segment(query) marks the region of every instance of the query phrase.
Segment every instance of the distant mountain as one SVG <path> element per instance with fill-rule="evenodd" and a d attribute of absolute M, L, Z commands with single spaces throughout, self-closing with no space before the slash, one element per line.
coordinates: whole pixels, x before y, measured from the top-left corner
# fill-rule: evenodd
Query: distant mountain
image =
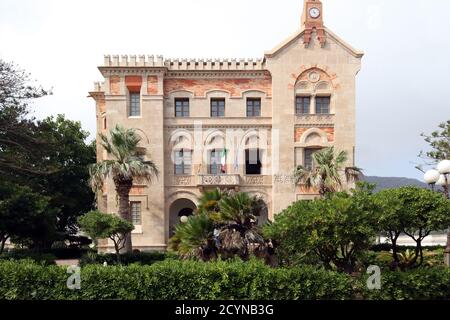
<path fill-rule="evenodd" d="M 373 183 L 377 185 L 375 192 L 385 189 L 396 188 L 404 186 L 416 186 L 426 188 L 428 187 L 427 184 L 420 181 L 416 179 L 396 177 L 382 177 L 366 176 L 362 176 L 361 180 L 369 183 Z"/>

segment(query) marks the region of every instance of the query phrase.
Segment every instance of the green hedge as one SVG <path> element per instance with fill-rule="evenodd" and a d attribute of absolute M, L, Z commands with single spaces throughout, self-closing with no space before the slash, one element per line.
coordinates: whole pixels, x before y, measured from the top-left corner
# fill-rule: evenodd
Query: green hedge
<path fill-rule="evenodd" d="M 35 252 L 28 250 L 12 250 L 14 251 L 5 252 L 0 255 L 0 261 L 15 260 L 30 260 L 34 261 L 38 263 L 42 263 L 48 265 L 54 265 L 57 258 L 54 254 L 48 253 L 43 253 Z"/>
<path fill-rule="evenodd" d="M 425 268 L 404 272 L 387 272 L 383 271 L 381 280 L 382 286 L 382 290 L 367 290 L 365 286 L 363 295 L 368 299 L 377 300 L 450 300 L 450 268 L 440 267 L 433 268 Z M 365 279 L 360 285 L 365 285 Z"/>
<path fill-rule="evenodd" d="M 210 263 L 170 260 L 156 263 L 150 266 L 133 265 L 125 266 L 111 266 L 89 265 L 81 269 L 81 290 L 70 291 L 65 285 L 69 275 L 63 267 L 42 265 L 31 261 L 0 261 L 0 299 L 75 300 L 176 300 L 191 299 L 195 300 L 212 299 L 228 300 L 233 299 L 270 300 L 337 300 L 361 298 L 368 299 L 402 300 L 407 299 L 450 299 L 450 269 L 442 268 L 431 268 L 405 272 L 382 272 L 382 289 L 370 291 L 366 287 L 366 275 L 359 279 L 343 274 L 326 271 L 307 266 L 290 268 L 270 268 L 256 261 L 245 262 L 220 262 Z"/>
<path fill-rule="evenodd" d="M 148 266 L 133 265 L 127 266 L 109 266 L 89 265 L 83 268 L 81 274 L 81 290 L 71 291 L 66 286 L 68 275 L 65 268 L 56 266 L 44 266 L 28 261 L 8 261 L 0 262 L 0 299 L 63 299 L 102 300 L 106 299 L 141 300 L 191 299 L 195 300 L 206 299 L 281 299 L 349 299 L 353 297 L 352 285 L 349 276 L 308 267 L 288 269 L 272 269 L 256 261 L 248 262 L 226 262 L 206 263 L 190 261 L 185 262 L 173 260 L 169 260 Z"/>

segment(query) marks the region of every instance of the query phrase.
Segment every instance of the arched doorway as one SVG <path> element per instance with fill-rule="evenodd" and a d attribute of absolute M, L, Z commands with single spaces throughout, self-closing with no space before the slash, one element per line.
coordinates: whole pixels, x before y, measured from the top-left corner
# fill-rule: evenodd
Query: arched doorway
<path fill-rule="evenodd" d="M 196 209 L 196 205 L 192 201 L 188 199 L 183 198 L 181 199 L 175 200 L 170 207 L 169 232 L 169 236 L 171 237 L 173 235 L 176 224 L 177 226 L 181 221 L 181 217 L 186 216 L 188 217 L 192 215 Z"/>

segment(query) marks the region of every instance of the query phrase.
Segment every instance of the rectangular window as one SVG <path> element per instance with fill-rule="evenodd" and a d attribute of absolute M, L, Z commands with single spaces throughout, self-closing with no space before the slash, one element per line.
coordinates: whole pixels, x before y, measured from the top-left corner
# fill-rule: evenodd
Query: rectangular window
<path fill-rule="evenodd" d="M 210 151 L 209 159 L 208 174 L 217 175 L 222 174 L 226 174 L 226 151 L 217 149 L 215 149 Z"/>
<path fill-rule="evenodd" d="M 329 114 L 330 112 L 330 97 L 316 97 L 316 114 Z"/>
<path fill-rule="evenodd" d="M 304 149 L 304 168 L 308 170 L 311 170 L 315 167 L 314 166 L 313 154 L 321 150 L 316 148 L 315 149 L 309 148 L 311 149 Z"/>
<path fill-rule="evenodd" d="M 225 99 L 211 99 L 211 117 L 224 117 L 225 115 Z"/>
<path fill-rule="evenodd" d="M 184 150 L 175 151 L 175 166 L 174 171 L 175 175 L 190 175 L 191 173 L 192 157 L 192 153 L 190 150 L 186 150 L 182 149 Z"/>
<path fill-rule="evenodd" d="M 141 202 L 130 202 L 131 217 L 133 225 L 140 225 L 142 224 L 141 219 Z"/>
<path fill-rule="evenodd" d="M 132 92 L 130 92 L 130 111 L 129 116 L 132 117 L 137 117 L 141 115 L 140 108 L 140 93 Z"/>
<path fill-rule="evenodd" d="M 175 117 L 189 117 L 189 99 L 187 98 L 179 98 L 175 99 Z"/>
<path fill-rule="evenodd" d="M 311 99 L 310 97 L 297 97 L 296 100 L 296 113 L 297 115 L 308 114 L 310 113 L 310 109 Z"/>
<path fill-rule="evenodd" d="M 247 117 L 260 117 L 261 115 L 261 99 L 259 98 L 248 98 L 247 101 Z"/>

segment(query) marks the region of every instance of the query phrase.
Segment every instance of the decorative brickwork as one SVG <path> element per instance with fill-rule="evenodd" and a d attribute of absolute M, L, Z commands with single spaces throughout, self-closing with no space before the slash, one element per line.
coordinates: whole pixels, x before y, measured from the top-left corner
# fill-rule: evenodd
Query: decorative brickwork
<path fill-rule="evenodd" d="M 120 77 L 118 76 L 112 76 L 110 79 L 110 91 L 112 95 L 116 95 L 120 94 Z"/>
<path fill-rule="evenodd" d="M 156 76 L 148 76 L 147 83 L 148 81 L 147 88 L 147 93 L 150 95 L 156 95 L 159 93 L 158 86 L 158 77 Z"/>
<path fill-rule="evenodd" d="M 334 127 L 321 127 L 323 128 L 318 128 L 316 129 L 322 131 L 326 134 L 328 142 L 330 143 L 334 142 L 335 138 L 334 133 Z M 312 128 L 304 127 L 298 127 L 296 128 L 295 129 L 295 142 L 300 142 L 302 138 L 305 133 L 306 132 Z"/>
<path fill-rule="evenodd" d="M 229 92 L 232 97 L 241 97 L 244 91 L 256 90 L 265 92 L 267 96 L 272 96 L 272 85 L 270 76 L 265 76 L 267 77 L 252 79 L 253 78 L 241 79 L 166 79 L 164 82 L 164 92 L 166 96 L 170 93 L 176 91 L 185 90 L 193 92 L 195 97 L 205 97 L 207 92 L 213 90 L 223 90 Z"/>

